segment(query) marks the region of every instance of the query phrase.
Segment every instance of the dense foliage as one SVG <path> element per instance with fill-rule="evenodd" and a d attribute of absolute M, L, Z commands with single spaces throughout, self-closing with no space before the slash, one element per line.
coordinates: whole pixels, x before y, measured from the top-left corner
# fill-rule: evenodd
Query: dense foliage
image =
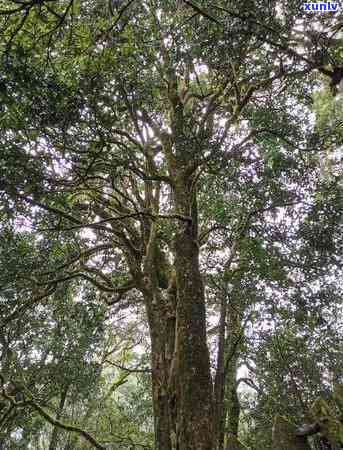
<path fill-rule="evenodd" d="M 93 448 L 177 450 L 237 450 L 238 438 L 250 449 L 271 449 L 274 416 L 281 414 L 296 426 L 314 421 L 312 406 L 317 396 L 327 400 L 342 381 L 342 261 L 343 25 L 338 13 L 308 14 L 299 1 L 202 1 L 8 0 L 0 2 L 0 265 L 0 383 L 0 442 L 4 449 L 64 449 Z M 318 434 L 311 447 L 324 445 Z"/>

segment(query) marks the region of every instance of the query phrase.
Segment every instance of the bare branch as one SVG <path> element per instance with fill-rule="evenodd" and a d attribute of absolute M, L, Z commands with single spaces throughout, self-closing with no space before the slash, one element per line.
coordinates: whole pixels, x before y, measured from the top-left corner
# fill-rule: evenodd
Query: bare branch
<path fill-rule="evenodd" d="M 147 369 L 131 368 L 125 367 L 121 365 L 109 360 L 105 360 L 105 362 L 115 367 L 130 373 L 151 373 L 151 369 Z"/>

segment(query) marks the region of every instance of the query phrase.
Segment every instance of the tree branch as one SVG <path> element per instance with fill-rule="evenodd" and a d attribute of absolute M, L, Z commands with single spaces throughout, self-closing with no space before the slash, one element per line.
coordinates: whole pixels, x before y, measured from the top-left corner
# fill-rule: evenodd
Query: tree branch
<path fill-rule="evenodd" d="M 52 416 L 34 401 L 32 399 L 28 402 L 38 413 L 42 417 L 52 425 L 62 429 L 69 432 L 77 433 L 93 446 L 95 448 L 99 450 L 106 450 L 107 447 L 100 444 L 91 434 L 84 430 L 78 427 L 69 424 L 63 423 Z"/>
<path fill-rule="evenodd" d="M 190 7 L 197 13 L 215 23 L 218 25 L 223 26 L 223 24 L 215 18 L 202 9 L 198 7 L 198 6 L 187 0 L 183 0 L 183 4 L 184 3 Z"/>

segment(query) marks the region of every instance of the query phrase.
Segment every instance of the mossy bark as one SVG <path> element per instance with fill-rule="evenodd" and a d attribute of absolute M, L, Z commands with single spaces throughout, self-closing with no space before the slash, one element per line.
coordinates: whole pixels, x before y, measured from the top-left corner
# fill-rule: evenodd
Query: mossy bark
<path fill-rule="evenodd" d="M 175 442 L 176 416 L 173 404 L 173 399 L 175 396 L 174 389 L 169 382 L 170 375 L 175 342 L 175 292 L 172 287 L 166 292 L 161 292 L 156 283 L 156 270 L 155 263 L 153 263 L 148 278 L 148 270 L 146 273 L 146 279 L 151 278 L 144 291 L 145 302 L 150 332 L 151 346 L 152 391 L 154 418 L 155 446 L 155 450 L 175 450 L 176 446 Z M 155 278 L 155 282 L 150 282 Z M 174 280 L 170 280 L 171 285 Z"/>
<path fill-rule="evenodd" d="M 312 413 L 316 423 L 319 425 L 321 434 L 326 438 L 330 445 L 333 450 L 338 450 L 342 448 L 343 442 L 343 423 L 341 422 L 341 418 L 337 417 L 335 410 L 324 400 L 319 397 L 314 403 L 312 407 Z M 335 394 L 337 397 L 337 389 Z"/>
<path fill-rule="evenodd" d="M 343 384 L 338 384 L 337 382 L 334 386 L 333 391 L 333 398 L 337 407 L 339 411 L 341 416 L 343 417 Z"/>
<path fill-rule="evenodd" d="M 306 437 L 296 435 L 296 427 L 285 418 L 281 416 L 276 416 L 274 423 L 273 430 L 273 437 L 272 450 L 311 450 L 311 449 Z"/>
<path fill-rule="evenodd" d="M 156 342 L 156 347 L 152 348 L 154 398 L 154 407 L 160 421 L 163 415 L 170 418 L 169 429 L 171 449 L 176 450 L 213 450 L 213 430 L 212 385 L 210 370 L 210 362 L 206 336 L 205 297 L 199 262 L 199 255 L 196 187 L 198 178 L 197 169 L 194 159 L 198 149 L 193 148 L 193 140 L 189 138 L 184 113 L 184 105 L 178 89 L 178 77 L 167 50 L 162 48 L 165 77 L 168 87 L 166 100 L 169 105 L 170 133 L 162 132 L 157 126 L 154 130 L 161 140 L 163 153 L 167 161 L 175 223 L 173 223 L 173 272 L 175 276 L 175 290 L 176 294 L 173 356 L 169 366 L 161 344 L 168 345 L 169 337 L 163 338 L 163 331 L 160 326 L 160 321 L 165 319 L 165 313 L 160 317 L 161 309 L 155 315 L 153 311 L 157 304 L 163 304 L 159 298 L 152 302 L 147 301 L 151 340 Z M 150 232 L 149 242 L 145 259 L 146 271 L 142 281 L 149 279 L 155 293 L 157 281 L 152 272 L 158 272 L 160 264 L 151 257 L 152 253 L 153 233 Z M 166 394 L 168 401 L 169 414 L 160 410 L 167 405 L 165 398 L 158 404 L 159 398 Z M 165 446 L 159 442 L 156 448 L 166 450 L 170 448 Z M 165 374 L 167 365 L 169 376 L 167 381 Z M 166 364 L 160 362 L 161 357 L 166 359 Z M 152 212 L 158 213 L 156 206 Z M 162 429 L 158 422 L 157 428 Z M 153 197 L 152 190 L 149 195 Z"/>
<path fill-rule="evenodd" d="M 213 429 L 212 424 L 212 385 L 211 381 L 209 356 L 206 339 L 205 298 L 202 279 L 199 266 L 199 255 L 197 221 L 196 200 L 191 177 L 181 175 L 176 183 L 175 196 L 175 208 L 178 214 L 193 217 L 190 222 L 180 222 L 175 237 L 175 265 L 177 289 L 175 369 L 176 383 L 177 433 L 178 450 L 212 450 Z"/>
<path fill-rule="evenodd" d="M 229 433 L 227 446 L 226 450 L 247 450 L 247 446 L 246 448 L 238 439 L 235 435 Z"/>

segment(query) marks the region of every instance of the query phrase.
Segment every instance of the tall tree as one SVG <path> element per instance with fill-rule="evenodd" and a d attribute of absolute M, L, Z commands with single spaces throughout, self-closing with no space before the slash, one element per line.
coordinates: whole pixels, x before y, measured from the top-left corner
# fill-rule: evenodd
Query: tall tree
<path fill-rule="evenodd" d="M 229 228 L 234 231 L 231 253 L 238 247 L 243 266 L 248 267 L 252 247 L 263 248 L 254 236 L 242 239 L 255 214 L 301 202 L 301 184 L 306 180 L 311 161 L 310 122 L 308 118 L 309 97 L 313 83 L 309 76 L 316 67 L 329 77 L 336 71 L 336 60 L 331 58 L 327 65 L 308 49 L 308 32 L 326 21 L 312 21 L 295 2 L 247 2 L 240 5 L 218 1 L 209 10 L 207 2 L 170 1 L 82 2 L 70 0 L 54 5 L 47 1 L 24 3 L 17 7 L 2 8 L 3 50 L 1 87 L 2 107 L 2 131 L 0 144 L 3 156 L 0 179 L 5 214 L 27 217 L 38 234 L 66 241 L 59 264 L 42 270 L 38 267 L 31 279 L 32 285 L 49 288 L 79 278 L 96 287 L 109 305 L 139 296 L 145 307 L 151 342 L 151 360 L 156 449 L 211 450 L 216 447 L 211 370 L 206 334 L 206 308 L 204 278 L 201 272 L 201 231 L 208 235 L 221 225 L 216 212 L 204 207 L 200 200 L 211 178 L 218 181 L 229 172 L 246 188 L 238 197 L 240 202 L 251 201 L 251 209 L 247 210 L 242 203 L 239 219 L 233 215 Z M 329 29 L 335 32 L 333 19 Z"/>

